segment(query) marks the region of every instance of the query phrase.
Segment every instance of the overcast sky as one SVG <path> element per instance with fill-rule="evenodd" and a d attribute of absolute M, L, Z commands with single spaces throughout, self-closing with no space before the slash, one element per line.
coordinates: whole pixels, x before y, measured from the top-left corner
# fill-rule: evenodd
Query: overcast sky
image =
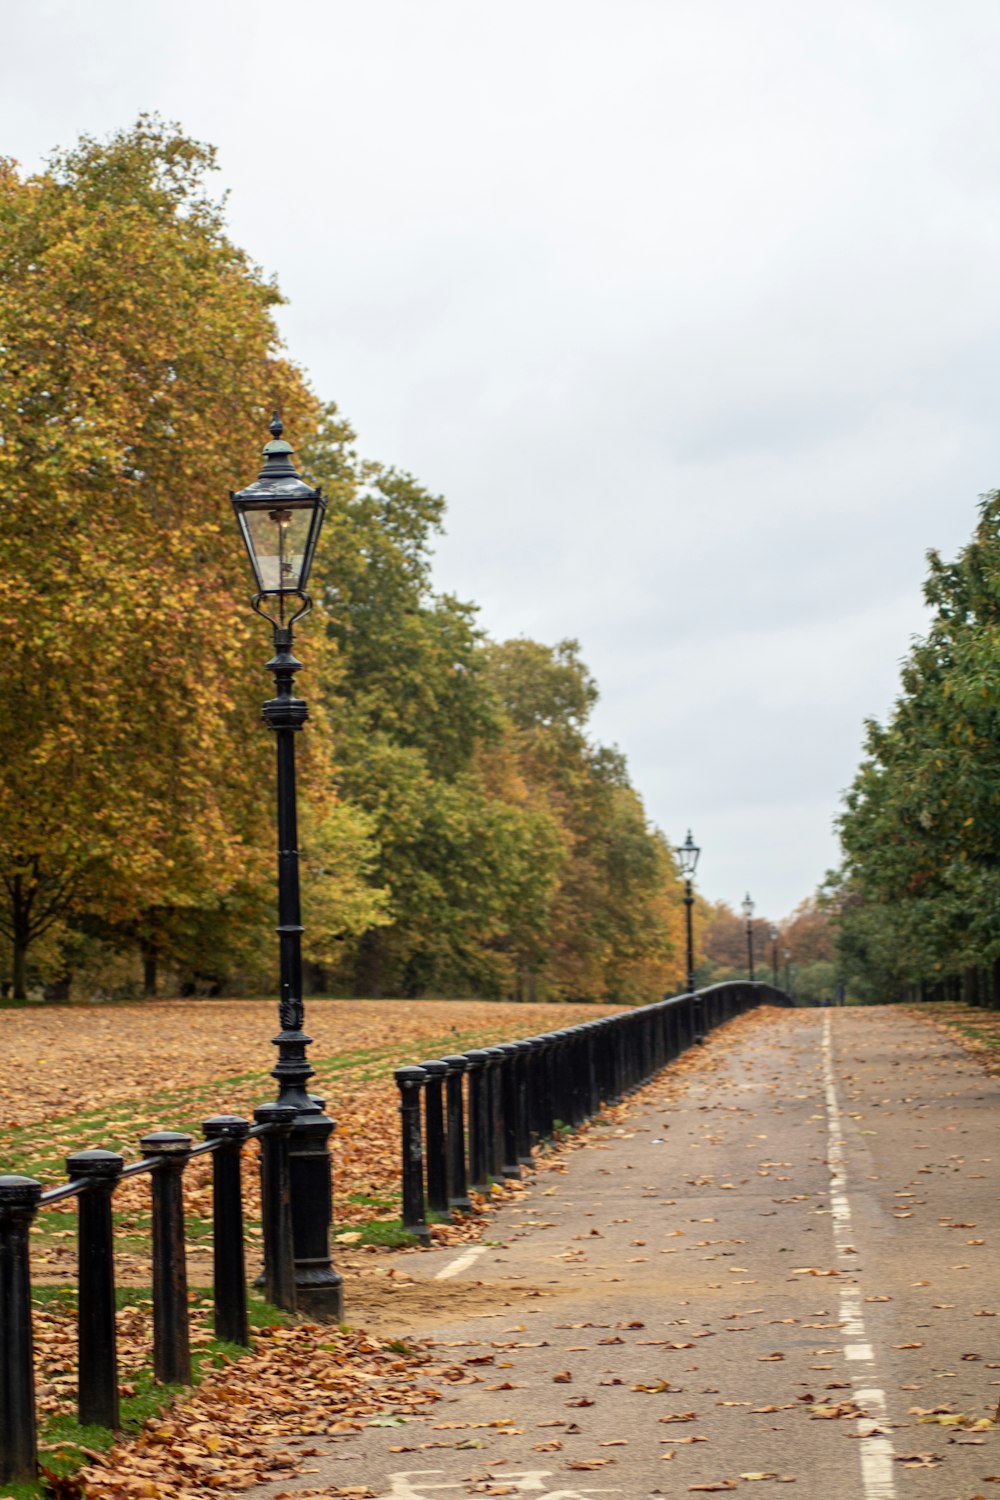
<path fill-rule="evenodd" d="M 370 0 L 95 0 L 0 0 L 4 37 L 0 151 L 34 168 L 52 147 L 127 125 L 153 109 L 218 147 L 233 235 L 279 281 L 290 303 L 280 316 L 291 353 L 355 424 L 363 453 L 408 469 L 449 500 L 448 533 L 437 552 L 438 584 L 478 603 L 494 636 L 577 637 L 602 689 L 595 732 L 624 749 L 651 816 L 676 843 L 690 825 L 704 850 L 699 875 L 705 894 L 738 902 L 748 887 L 767 916 L 787 913 L 838 858 L 831 820 L 859 759 L 863 717 L 887 713 L 910 636 L 924 627 L 920 588 L 928 546 L 954 553 L 973 529 L 977 494 L 1000 484 L 996 411 L 1000 346 L 1000 9 L 995 0 Z"/>

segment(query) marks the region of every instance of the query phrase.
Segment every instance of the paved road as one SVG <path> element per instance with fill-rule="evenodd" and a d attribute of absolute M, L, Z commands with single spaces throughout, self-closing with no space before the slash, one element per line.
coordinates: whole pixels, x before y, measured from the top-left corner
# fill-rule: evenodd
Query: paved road
<path fill-rule="evenodd" d="M 530 1495 L 540 1500 L 625 1499 L 723 1492 L 802 1496 L 820 1487 L 825 1500 L 963 1500 L 1000 1494 L 1000 1436 L 972 1424 L 995 1411 L 1000 1397 L 1000 1288 L 991 1251 L 999 1241 L 1000 1088 L 937 1030 L 887 1008 L 748 1016 L 711 1040 L 692 1065 L 670 1070 L 635 1099 L 624 1122 L 592 1131 L 591 1143 L 533 1180 L 517 1202 L 498 1213 L 489 1245 L 410 1255 L 397 1261 L 416 1281 L 398 1295 L 397 1333 L 434 1339 L 444 1397 L 425 1417 L 331 1441 L 310 1439 L 313 1473 L 250 1493 L 255 1497 L 368 1487 L 381 1500 L 427 1500 L 483 1494 Z M 921 1421 L 914 1410 L 968 1421 Z"/>

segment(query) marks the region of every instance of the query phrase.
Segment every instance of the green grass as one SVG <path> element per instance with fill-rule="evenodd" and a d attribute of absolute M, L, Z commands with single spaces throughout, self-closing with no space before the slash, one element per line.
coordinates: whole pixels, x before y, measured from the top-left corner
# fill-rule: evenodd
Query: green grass
<path fill-rule="evenodd" d="M 84 1450 L 106 1451 L 123 1435 L 137 1434 L 149 1419 L 165 1409 L 186 1387 L 156 1383 L 151 1365 L 130 1371 L 125 1383 L 132 1393 L 120 1398 L 121 1429 L 117 1431 L 94 1425 L 81 1426 L 70 1414 L 59 1414 L 43 1421 L 38 1434 L 40 1465 L 59 1478 L 72 1476 L 89 1461 Z M 192 1353 L 192 1385 L 197 1385 L 209 1372 L 248 1353 L 243 1347 L 215 1338 Z M 36 1287 L 32 1299 L 38 1307 L 70 1315 L 76 1312 L 76 1292 L 72 1287 Z M 289 1316 L 248 1291 L 248 1314 L 252 1330 L 289 1325 Z M 38 1500 L 47 1493 L 44 1478 L 33 1483 L 8 1483 L 2 1491 L 16 1500 Z M 119 1288 L 116 1292 L 116 1307 L 151 1305 L 151 1288 Z M 212 1298 L 211 1289 L 193 1289 L 193 1312 L 199 1309 L 209 1317 Z"/>
<path fill-rule="evenodd" d="M 347 1231 L 352 1237 L 348 1243 L 352 1248 L 359 1245 L 374 1245 L 389 1248 L 402 1248 L 417 1244 L 416 1237 L 402 1228 L 402 1220 L 398 1218 L 390 1219 L 383 1219 L 351 1224 Z M 336 1252 L 337 1240 L 336 1235 L 332 1244 Z"/>
<path fill-rule="evenodd" d="M 921 1014 L 942 1023 L 990 1049 L 1000 1049 L 1000 1011 L 987 1010 L 970 1007 L 958 1002 L 938 1002 L 914 1002 L 908 1007 Z"/>
<path fill-rule="evenodd" d="M 87 1112 L 47 1120 L 43 1139 L 37 1123 L 3 1131 L 2 1170 L 37 1177 L 47 1186 L 65 1180 L 65 1156 L 70 1148 L 100 1143 L 134 1158 L 138 1153 L 137 1117 L 148 1123 L 146 1128 L 162 1123 L 200 1137 L 202 1120 L 217 1110 L 228 1093 L 260 1084 L 261 1094 L 269 1093 L 263 1070 L 233 1074 L 180 1088 L 174 1087 L 134 1101 L 119 1101 Z M 352 1049 L 329 1059 L 316 1059 L 313 1086 L 320 1093 L 333 1091 L 340 1076 L 350 1072 L 352 1083 L 385 1081 L 402 1060 L 398 1044 L 387 1042 L 384 1046 Z M 124 1251 L 142 1255 L 148 1248 L 149 1211 L 131 1208 L 114 1214 L 117 1246 Z M 421 1046 L 420 1056 L 427 1058 L 458 1051 L 495 1038 L 496 1027 L 429 1038 Z M 40 1249 L 72 1237 L 66 1228 L 73 1212 L 68 1207 L 61 1212 L 43 1211 L 34 1222 L 33 1241 Z M 189 1208 L 185 1226 L 194 1246 L 211 1241 L 212 1219 Z M 413 1243 L 412 1237 L 394 1237 L 391 1229 L 360 1225 L 364 1243 L 398 1246 Z M 399 1212 L 399 1199 L 377 1194 L 369 1198 L 373 1217 Z M 247 1229 L 258 1228 L 259 1220 L 248 1215 Z M 352 1194 L 347 1201 L 357 1202 L 362 1195 Z M 46 1149 L 44 1140 L 57 1139 Z"/>
<path fill-rule="evenodd" d="M 46 1138 L 59 1138 L 46 1151 L 37 1122 L 3 1131 L 3 1171 L 31 1175 L 50 1181 L 64 1181 L 68 1139 L 75 1148 L 96 1143 L 137 1156 L 138 1136 L 130 1133 L 138 1116 L 152 1129 L 162 1123 L 172 1129 L 187 1130 L 200 1140 L 202 1120 L 218 1110 L 227 1093 L 259 1084 L 262 1099 L 271 1093 L 266 1070 L 266 1057 L 262 1056 L 260 1070 L 225 1075 L 115 1103 L 83 1113 L 48 1118 L 44 1124 Z M 394 1068 L 408 1061 L 396 1043 L 388 1042 L 382 1047 L 353 1049 L 328 1058 L 314 1058 L 315 1077 L 310 1084 L 315 1092 L 329 1092 L 347 1071 L 355 1082 L 388 1081 Z M 495 1026 L 457 1034 L 451 1032 L 424 1040 L 417 1060 L 465 1050 L 496 1038 Z M 128 1134 L 119 1127 L 129 1125 Z"/>

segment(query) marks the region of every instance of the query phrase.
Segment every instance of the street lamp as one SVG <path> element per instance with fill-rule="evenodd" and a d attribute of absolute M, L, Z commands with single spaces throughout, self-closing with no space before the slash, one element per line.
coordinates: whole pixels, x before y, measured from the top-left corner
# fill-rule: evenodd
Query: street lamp
<path fill-rule="evenodd" d="M 277 1103 L 297 1110 L 291 1136 L 291 1189 L 296 1291 L 299 1308 L 318 1318 L 342 1320 L 342 1278 L 331 1266 L 329 1246 L 332 1211 L 330 1139 L 335 1124 L 324 1112 L 323 1101 L 308 1093 L 305 1086 L 314 1073 L 305 1054 L 311 1039 L 304 1031 L 294 738 L 308 717 L 305 703 L 293 695 L 293 679 L 302 666 L 292 653 L 293 625 L 312 608 L 306 588 L 325 511 L 323 494 L 305 483 L 291 464 L 292 445 L 282 440 L 283 425 L 276 412 L 269 427 L 273 439 L 263 449 L 264 463 L 257 481 L 230 496 L 258 588 L 251 607 L 272 625 L 275 656 L 265 665 L 274 676 L 275 696 L 263 705 L 262 716 L 277 738 L 278 896 L 280 960 L 278 1060 L 272 1074 L 279 1086 Z"/>
<path fill-rule="evenodd" d="M 680 868 L 681 874 L 685 881 L 686 932 L 687 948 L 687 989 L 690 994 L 695 991 L 694 974 L 693 924 L 693 879 L 701 849 L 694 844 L 691 831 L 689 830 L 684 844 L 675 849 Z"/>
<path fill-rule="evenodd" d="M 770 927 L 769 934 L 772 946 L 772 960 L 773 982 L 776 989 L 779 984 L 778 938 L 779 934 L 777 926 L 772 923 Z"/>
<path fill-rule="evenodd" d="M 783 951 L 784 964 L 785 968 L 785 988 L 789 995 L 792 995 L 791 979 L 792 981 L 791 966 L 792 951 L 786 947 Z"/>
<path fill-rule="evenodd" d="M 748 892 L 742 904 L 742 910 L 746 924 L 748 951 L 749 975 L 750 981 L 754 983 L 753 929 L 752 920 L 755 908 L 754 903 Z"/>

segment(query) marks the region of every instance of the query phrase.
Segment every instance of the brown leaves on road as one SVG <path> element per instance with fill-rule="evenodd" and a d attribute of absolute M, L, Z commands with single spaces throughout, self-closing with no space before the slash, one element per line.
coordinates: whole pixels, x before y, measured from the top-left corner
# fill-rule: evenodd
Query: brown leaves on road
<path fill-rule="evenodd" d="M 302 1324 L 262 1331 L 253 1354 L 225 1366 L 159 1416 L 149 1419 L 136 1440 L 119 1444 L 81 1471 L 85 1494 L 92 1500 L 144 1500 L 155 1493 L 156 1500 L 207 1500 L 297 1472 L 309 1454 L 308 1439 L 319 1436 L 361 1433 L 368 1421 L 391 1407 L 393 1414 L 415 1414 L 440 1397 L 420 1381 L 420 1368 L 430 1357 L 421 1351 L 404 1357 L 366 1334 L 332 1331 L 328 1325 Z M 281 1440 L 305 1440 L 306 1447 L 280 1447 Z"/>

